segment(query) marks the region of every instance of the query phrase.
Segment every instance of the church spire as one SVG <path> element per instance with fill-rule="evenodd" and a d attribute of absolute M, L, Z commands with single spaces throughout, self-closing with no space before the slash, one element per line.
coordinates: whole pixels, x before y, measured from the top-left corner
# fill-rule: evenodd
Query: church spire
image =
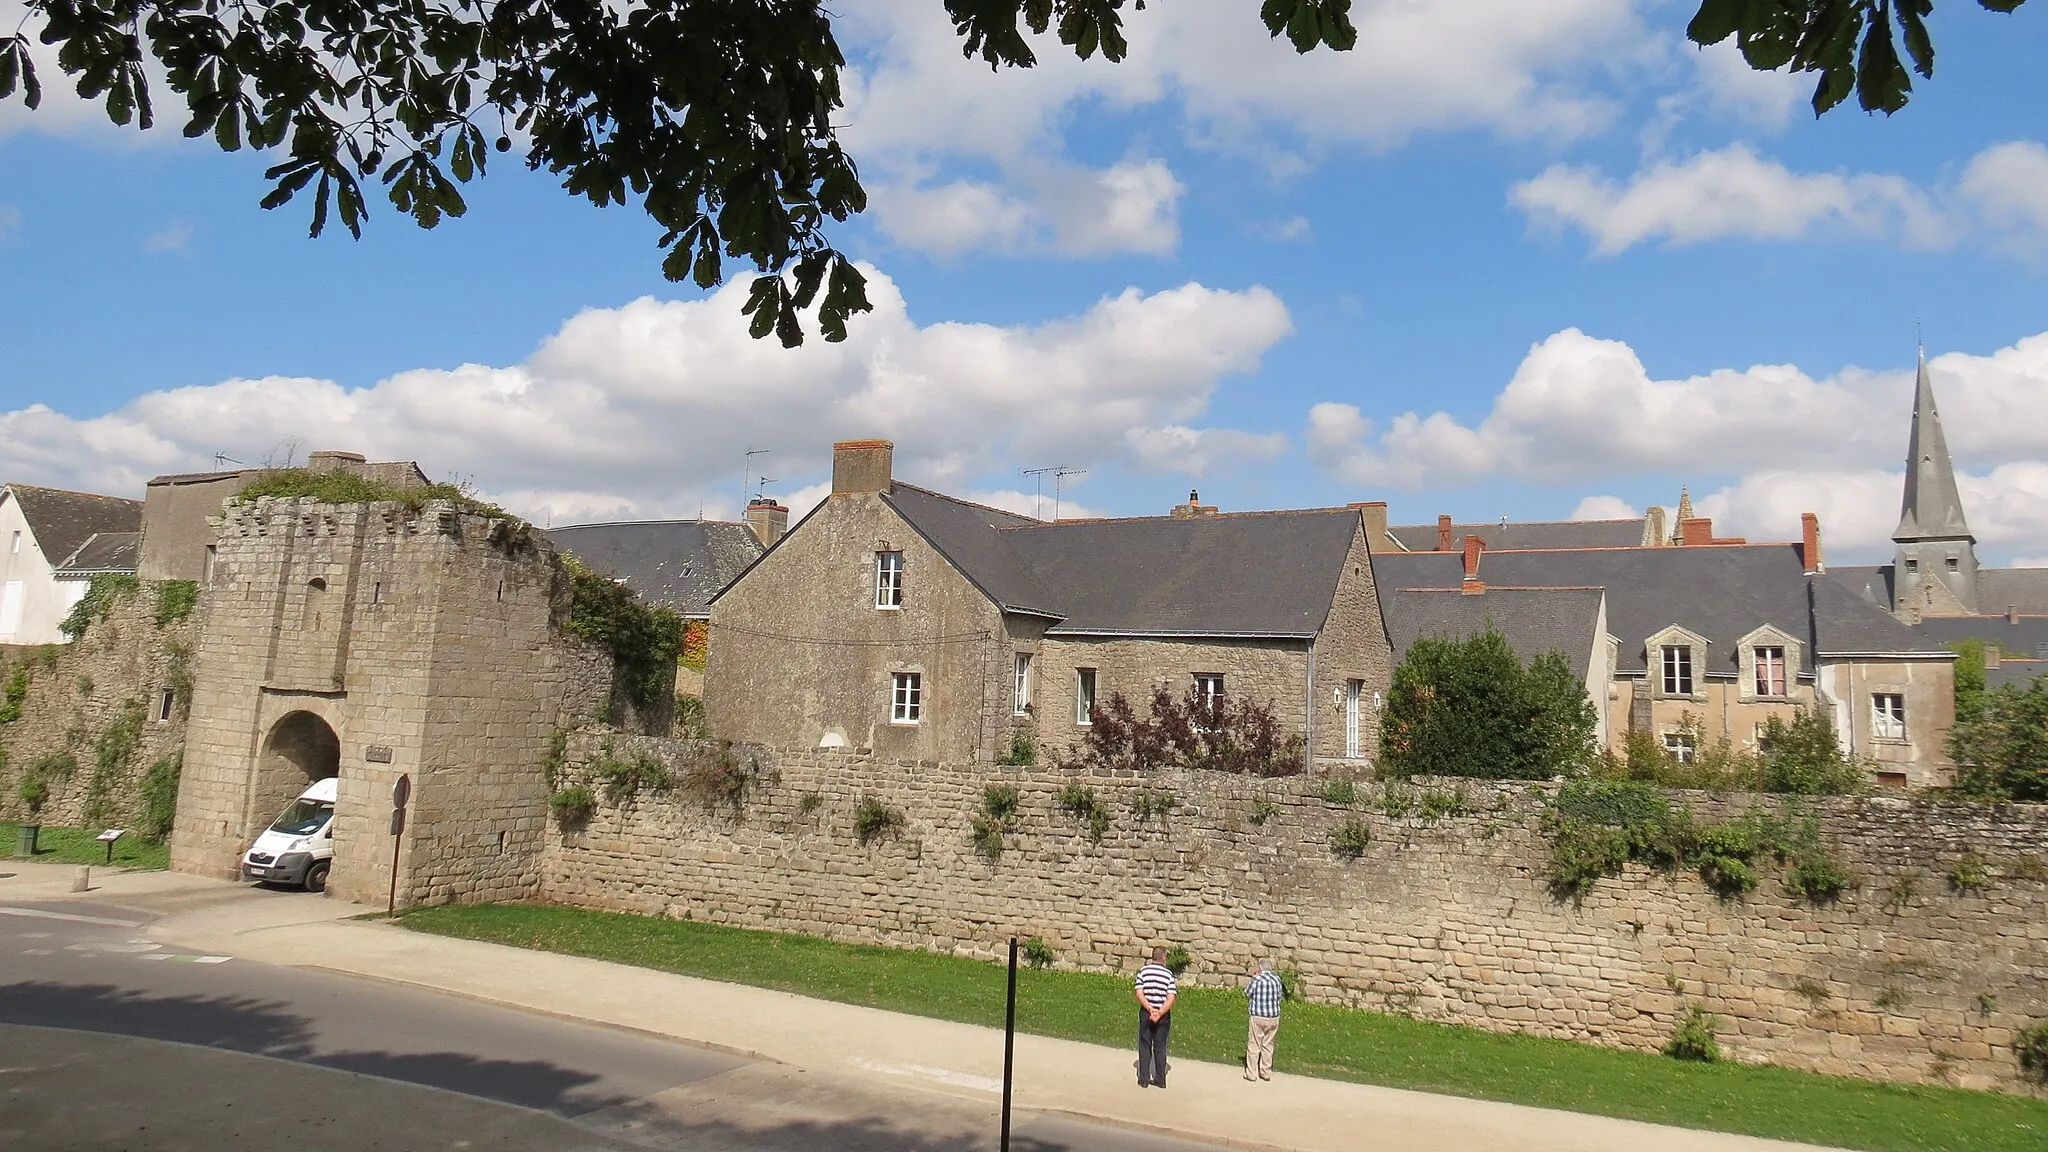
<path fill-rule="evenodd" d="M 1974 539 L 1967 526 L 1942 425 L 1936 406 L 1923 348 L 1919 357 L 1913 418 L 1907 458 L 1901 520 L 1893 538 L 1898 543 L 1938 539 Z"/>

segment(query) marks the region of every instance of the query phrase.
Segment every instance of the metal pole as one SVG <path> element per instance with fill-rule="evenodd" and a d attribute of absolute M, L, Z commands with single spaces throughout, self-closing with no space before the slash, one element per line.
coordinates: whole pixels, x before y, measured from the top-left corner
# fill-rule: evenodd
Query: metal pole
<path fill-rule="evenodd" d="M 401 837 L 398 833 L 393 835 L 393 848 L 390 878 L 390 886 L 387 907 L 387 920 L 395 915 L 395 894 Z"/>
<path fill-rule="evenodd" d="M 1017 978 L 1019 947 L 1017 938 L 1013 936 L 1009 942 L 1008 977 L 1000 1131 L 1000 1152 L 1009 1152 L 1010 1141 Z"/>

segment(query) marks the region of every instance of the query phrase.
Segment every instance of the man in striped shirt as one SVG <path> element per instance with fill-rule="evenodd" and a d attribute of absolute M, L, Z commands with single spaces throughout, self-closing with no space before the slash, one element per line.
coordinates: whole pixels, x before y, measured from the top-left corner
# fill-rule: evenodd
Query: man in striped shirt
<path fill-rule="evenodd" d="M 1134 985 L 1134 995 L 1140 1005 L 1137 1074 L 1139 1086 L 1165 1087 L 1168 1043 L 1171 1025 L 1170 1011 L 1177 996 L 1177 985 L 1173 972 L 1166 966 L 1167 950 L 1162 947 L 1154 947 L 1150 962 L 1139 970 Z"/>
<path fill-rule="evenodd" d="M 1246 990 L 1249 1012 L 1249 1029 L 1244 1076 L 1246 1080 L 1269 1080 L 1284 987 L 1280 977 L 1272 971 L 1269 961 L 1261 961 Z"/>

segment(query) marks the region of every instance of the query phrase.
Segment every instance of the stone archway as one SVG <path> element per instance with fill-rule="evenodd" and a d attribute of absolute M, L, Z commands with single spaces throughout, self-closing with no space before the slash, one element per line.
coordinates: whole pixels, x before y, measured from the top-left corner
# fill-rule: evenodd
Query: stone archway
<path fill-rule="evenodd" d="M 284 716 L 272 728 L 259 755 L 250 838 L 259 833 L 295 798 L 315 781 L 340 775 L 340 742 L 332 727 L 322 718 L 309 711 L 293 711 Z"/>

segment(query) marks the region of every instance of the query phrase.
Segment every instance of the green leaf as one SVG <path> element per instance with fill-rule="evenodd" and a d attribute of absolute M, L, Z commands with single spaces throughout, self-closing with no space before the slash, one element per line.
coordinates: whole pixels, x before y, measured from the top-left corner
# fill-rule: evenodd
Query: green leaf
<path fill-rule="evenodd" d="M 1869 21 L 1865 30 L 1856 77 L 1856 89 L 1861 107 L 1866 111 L 1882 111 L 1889 115 L 1907 104 L 1911 81 L 1896 52 L 1889 23 L 1881 18 Z"/>
<path fill-rule="evenodd" d="M 772 275 L 764 275 L 756 278 L 751 285 L 749 298 L 742 311 L 753 318 L 748 331 L 753 339 L 763 339 L 776 329 L 780 299 L 780 279 Z"/>
<path fill-rule="evenodd" d="M 223 110 L 215 125 L 214 133 L 215 139 L 220 148 L 228 152 L 239 151 L 241 144 L 240 119 L 240 104 L 231 100 Z"/>
<path fill-rule="evenodd" d="M 1908 53 L 1913 62 L 1915 71 L 1924 77 L 1932 78 L 1934 63 L 1934 48 L 1924 22 L 1924 16 L 1932 12 L 1931 0 L 1897 0 L 1897 12 Z"/>
<path fill-rule="evenodd" d="M 1749 0 L 1703 0 L 1699 9 L 1687 26 L 1686 35 L 1690 41 L 1703 46 L 1720 43 L 1743 27 L 1743 20 Z"/>
<path fill-rule="evenodd" d="M 309 234 L 309 238 L 318 238 L 324 229 L 327 215 L 330 190 L 330 176 L 323 172 L 320 177 L 316 190 L 315 204 Z"/>

